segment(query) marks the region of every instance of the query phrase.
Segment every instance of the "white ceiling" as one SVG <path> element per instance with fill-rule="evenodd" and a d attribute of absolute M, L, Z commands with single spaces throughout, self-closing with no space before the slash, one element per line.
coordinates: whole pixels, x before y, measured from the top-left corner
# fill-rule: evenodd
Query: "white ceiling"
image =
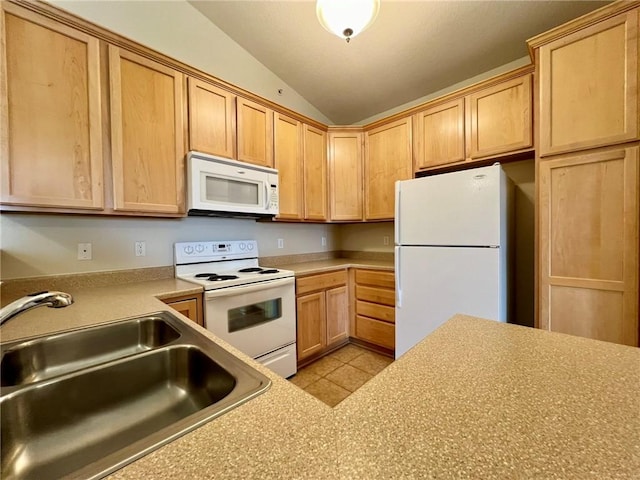
<path fill-rule="evenodd" d="M 336 124 L 351 124 L 437 91 L 528 55 L 526 39 L 609 3 L 605 1 L 421 1 L 382 0 L 378 16 L 373 25 L 349 43 L 327 32 L 317 21 L 314 0 L 230 0 L 188 0 L 191 4 L 234 40 Z"/>

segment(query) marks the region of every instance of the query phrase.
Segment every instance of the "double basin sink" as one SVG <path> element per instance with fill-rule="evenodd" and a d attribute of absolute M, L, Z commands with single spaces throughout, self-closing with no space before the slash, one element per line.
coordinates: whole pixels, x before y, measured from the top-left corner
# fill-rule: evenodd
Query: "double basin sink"
<path fill-rule="evenodd" d="M 168 312 L 161 312 L 103 325 L 1 344 L 0 377 L 1 454 L 0 465 L 2 479 L 100 478 L 112 472 L 260 394 L 271 385 L 269 379 Z"/>

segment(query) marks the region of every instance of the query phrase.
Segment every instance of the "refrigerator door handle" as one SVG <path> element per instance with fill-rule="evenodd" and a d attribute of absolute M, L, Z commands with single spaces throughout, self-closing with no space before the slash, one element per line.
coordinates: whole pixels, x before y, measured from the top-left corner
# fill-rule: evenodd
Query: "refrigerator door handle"
<path fill-rule="evenodd" d="M 400 253 L 401 249 L 396 247 L 394 258 L 394 266 L 396 283 L 395 287 L 395 304 L 396 308 L 402 308 L 402 296 L 401 283 L 400 260 Z"/>
<path fill-rule="evenodd" d="M 395 243 L 399 245 L 401 244 L 399 224 L 400 210 L 401 188 L 400 182 L 396 180 L 395 187 L 395 206 L 394 229 L 394 233 Z"/>

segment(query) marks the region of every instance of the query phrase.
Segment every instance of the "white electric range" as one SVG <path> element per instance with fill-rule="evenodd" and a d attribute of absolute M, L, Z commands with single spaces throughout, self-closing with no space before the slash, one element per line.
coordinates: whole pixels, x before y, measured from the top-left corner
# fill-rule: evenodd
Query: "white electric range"
<path fill-rule="evenodd" d="M 290 271 L 258 266 L 258 243 L 254 240 L 234 241 L 183 242 L 174 244 L 175 277 L 204 286 L 204 313 L 205 327 L 222 339 L 286 378 L 296 373 L 296 328 L 294 272 Z"/>

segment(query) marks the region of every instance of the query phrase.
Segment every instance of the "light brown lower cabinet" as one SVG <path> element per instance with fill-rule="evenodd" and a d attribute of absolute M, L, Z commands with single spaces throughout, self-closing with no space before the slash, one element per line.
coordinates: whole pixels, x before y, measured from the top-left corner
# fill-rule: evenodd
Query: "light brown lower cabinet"
<path fill-rule="evenodd" d="M 377 270 L 355 269 L 355 319 L 352 333 L 355 338 L 380 347 L 391 350 L 395 349 L 395 277 L 393 272 Z"/>
<path fill-rule="evenodd" d="M 539 167 L 539 325 L 542 329 L 634 346 L 638 345 L 638 296 L 640 212 L 639 201 L 639 146 L 626 148 L 619 147 L 590 153 L 569 154 L 541 161 Z"/>
<path fill-rule="evenodd" d="M 349 308 L 347 282 L 347 272 L 346 269 L 339 271 L 305 276 L 296 279 L 297 311 L 297 359 L 299 364 L 305 360 L 315 358 L 324 352 L 348 341 L 349 323 Z"/>
<path fill-rule="evenodd" d="M 202 294 L 192 295 L 179 296 L 162 299 L 162 301 L 170 307 L 199 325 L 204 326 L 203 310 L 202 305 Z"/>

